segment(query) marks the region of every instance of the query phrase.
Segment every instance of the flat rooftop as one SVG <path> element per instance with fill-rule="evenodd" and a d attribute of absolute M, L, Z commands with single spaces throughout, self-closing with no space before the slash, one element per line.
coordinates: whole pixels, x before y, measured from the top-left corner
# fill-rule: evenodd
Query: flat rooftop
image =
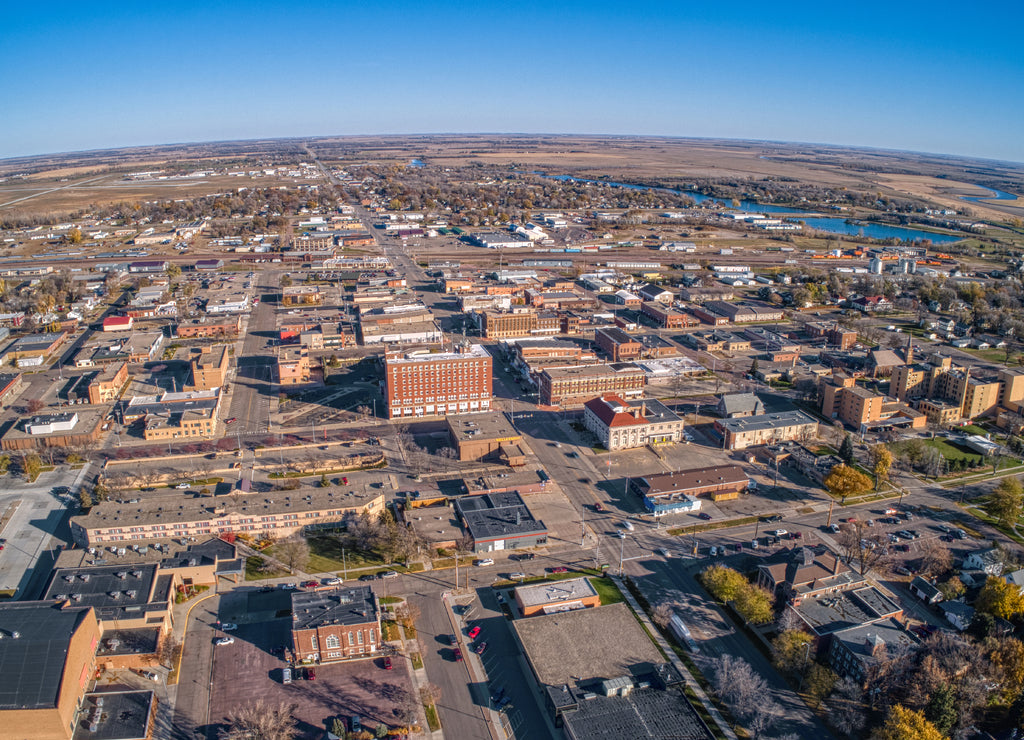
<path fill-rule="evenodd" d="M 630 363 L 617 363 L 613 364 L 600 364 L 565 367 L 548 368 L 542 371 L 554 380 L 578 377 L 586 377 L 609 376 L 622 372 L 628 372 L 643 373 L 640 368 Z"/>
<path fill-rule="evenodd" d="M 96 607 L 101 619 L 106 607 L 117 610 L 128 606 L 141 607 L 148 603 L 152 594 L 154 598 L 166 600 L 169 595 L 169 582 L 163 583 L 163 593 L 154 590 L 158 567 L 154 562 L 129 567 L 117 565 L 76 568 L 63 568 L 54 570 L 43 599 L 63 601 L 69 599 L 76 605 Z"/>
<path fill-rule="evenodd" d="M 469 496 L 459 499 L 456 503 L 456 508 L 465 522 L 470 535 L 476 540 L 490 540 L 546 532 L 546 527 L 542 521 L 536 520 L 519 495 L 513 492 L 505 492 Z"/>
<path fill-rule="evenodd" d="M 516 598 L 526 607 L 547 605 L 579 600 L 585 598 L 597 596 L 597 592 L 587 578 L 583 577 L 541 584 L 521 586 L 515 589 Z"/>
<path fill-rule="evenodd" d="M 646 486 L 645 494 L 654 495 L 684 491 L 719 485 L 746 485 L 749 476 L 737 465 L 724 465 L 663 473 L 651 475 L 640 478 L 642 488 Z"/>
<path fill-rule="evenodd" d="M 154 691 L 135 691 L 96 692 L 86 695 L 77 728 L 73 736 L 73 740 L 142 740 L 148 736 L 150 719 L 155 706 Z M 96 719 L 95 723 L 89 722 L 92 717 Z"/>
<path fill-rule="evenodd" d="M 597 677 L 607 678 L 641 672 L 640 665 L 661 663 L 664 659 L 624 602 L 594 608 L 578 610 L 514 621 L 512 626 L 540 683 L 548 685 L 568 684 Z"/>
<path fill-rule="evenodd" d="M 514 441 L 520 439 L 521 435 L 516 431 L 503 413 L 498 412 L 447 416 L 446 421 L 450 432 L 458 442 L 480 442 L 490 440 L 499 441 Z"/>
<path fill-rule="evenodd" d="M 13 602 L 0 605 L 0 627 L 6 639 L 0 640 L 0 710 L 15 710 L 53 708 L 57 705 L 58 693 L 70 645 L 70 638 L 88 611 L 88 607 L 62 609 L 51 602 Z"/>
<path fill-rule="evenodd" d="M 760 430 L 769 430 L 774 428 L 817 423 L 814 419 L 803 412 L 795 410 L 791 411 L 770 413 L 756 416 L 716 420 L 719 424 L 732 434 Z"/>
<path fill-rule="evenodd" d="M 805 622 L 821 636 L 872 622 L 898 613 L 902 609 L 874 587 L 869 586 L 847 591 L 842 591 L 815 599 L 803 599 L 799 605 L 793 607 Z"/>
<path fill-rule="evenodd" d="M 292 596 L 292 608 L 293 630 L 312 629 L 329 624 L 354 625 L 376 621 L 378 617 L 378 609 L 376 597 L 371 587 L 367 586 L 338 587 L 327 590 L 309 591 L 293 591 Z"/>
<path fill-rule="evenodd" d="M 491 356 L 482 345 L 474 344 L 467 346 L 464 352 L 429 352 L 388 355 L 385 360 L 385 364 L 396 364 L 430 362 L 448 362 L 462 360 L 491 358 Z M 400 325 L 394 328 L 396 333 L 408 330 L 408 326 Z"/>

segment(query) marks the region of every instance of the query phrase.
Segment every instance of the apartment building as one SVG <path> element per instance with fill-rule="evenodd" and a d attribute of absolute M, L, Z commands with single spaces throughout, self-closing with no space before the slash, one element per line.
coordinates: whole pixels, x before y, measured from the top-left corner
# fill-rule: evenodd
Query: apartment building
<path fill-rule="evenodd" d="M 970 419 L 994 412 L 1004 398 L 1009 398 L 1003 389 L 1006 382 L 1010 382 L 1013 388 L 1010 393 L 1024 392 L 1024 385 L 1018 386 L 1013 376 L 1002 371 L 996 380 L 972 377 L 970 368 L 953 367 L 951 357 L 933 357 L 930 362 L 913 364 L 908 360 L 906 365 L 894 368 L 891 383 L 891 393 L 900 401 L 910 401 L 920 399 L 917 407 L 929 415 L 929 421 L 938 424 L 948 424 L 963 418 Z M 955 414 L 949 410 L 950 406 L 956 408 Z M 927 410 L 921 407 L 927 402 Z"/>
<path fill-rule="evenodd" d="M 348 517 L 367 514 L 375 518 L 384 510 L 384 495 L 378 491 L 367 487 L 362 490 L 309 489 L 303 496 L 277 492 L 265 497 L 258 494 L 216 498 L 183 498 L 179 492 L 149 495 L 132 503 L 102 502 L 92 507 L 89 512 L 72 518 L 71 529 L 74 541 L 84 547 L 126 542 L 133 543 L 190 537 L 218 536 L 230 533 L 246 533 L 256 537 L 266 535 L 281 538 L 303 531 L 341 527 Z"/>
<path fill-rule="evenodd" d="M 386 353 L 384 363 L 388 418 L 427 416 L 490 410 L 492 395 L 492 357 L 481 345 L 463 344 L 451 352 L 436 352 Z"/>
<path fill-rule="evenodd" d="M 597 396 L 608 393 L 613 393 L 627 399 L 642 395 L 646 380 L 646 374 L 640 368 L 630 364 L 601 364 L 583 366 L 550 368 L 543 369 L 538 378 L 540 405 L 565 407 L 578 406 Z"/>
<path fill-rule="evenodd" d="M 671 329 L 685 328 L 699 325 L 699 321 L 692 316 L 658 302 L 646 301 L 641 306 L 641 312 L 656 321 L 660 327 Z"/>
<path fill-rule="evenodd" d="M 242 328 L 242 316 L 220 318 L 216 320 L 199 319 L 184 323 L 172 325 L 171 335 L 180 338 L 228 338 L 238 336 Z"/>

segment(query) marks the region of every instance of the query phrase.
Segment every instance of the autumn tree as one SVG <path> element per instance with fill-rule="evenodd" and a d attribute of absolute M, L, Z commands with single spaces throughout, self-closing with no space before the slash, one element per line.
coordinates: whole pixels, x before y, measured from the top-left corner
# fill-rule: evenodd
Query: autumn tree
<path fill-rule="evenodd" d="M 701 574 L 701 579 L 704 585 L 713 596 L 720 601 L 725 602 L 733 601 L 744 587 L 748 584 L 744 576 L 734 569 L 719 565 L 712 565 L 704 570 Z"/>
<path fill-rule="evenodd" d="M 807 691 L 815 701 L 815 709 L 818 708 L 823 700 L 830 695 L 834 688 L 838 679 L 837 675 L 829 668 L 818 663 L 813 663 L 807 673 L 806 680 Z"/>
<path fill-rule="evenodd" d="M 1024 503 L 1024 489 L 1019 479 L 1011 477 L 1002 480 L 989 497 L 985 505 L 985 511 L 1005 526 L 1013 526 L 1018 520 L 1021 514 Z"/>
<path fill-rule="evenodd" d="M 292 740 L 298 733 L 292 714 L 292 706 L 287 704 L 267 704 L 261 698 L 233 710 L 227 717 L 227 727 L 220 731 L 220 740 Z"/>
<path fill-rule="evenodd" d="M 37 478 L 42 469 L 42 461 L 39 455 L 34 453 L 30 453 L 22 456 L 22 471 L 26 479 L 31 482 Z"/>
<path fill-rule="evenodd" d="M 883 480 L 887 480 L 893 461 L 893 455 L 884 444 L 876 444 L 871 449 L 871 453 L 872 471 L 875 476 L 875 489 L 878 490 Z"/>
<path fill-rule="evenodd" d="M 976 609 L 1002 619 L 1011 620 L 1024 613 L 1024 596 L 1018 586 L 995 576 L 990 576 L 981 590 L 975 604 Z"/>
<path fill-rule="evenodd" d="M 926 719 L 923 713 L 896 704 L 891 709 L 884 725 L 872 735 L 872 740 L 944 740 L 942 733 L 930 722 Z"/>
<path fill-rule="evenodd" d="M 867 476 L 846 464 L 841 463 L 833 467 L 823 482 L 824 487 L 834 496 L 840 496 L 843 503 L 848 496 L 865 492 L 871 488 L 871 481 Z"/>
<path fill-rule="evenodd" d="M 774 654 L 774 664 L 781 671 L 787 673 L 802 673 L 807 665 L 812 644 L 811 636 L 807 633 L 798 629 L 782 631 L 772 642 L 772 646 Z"/>

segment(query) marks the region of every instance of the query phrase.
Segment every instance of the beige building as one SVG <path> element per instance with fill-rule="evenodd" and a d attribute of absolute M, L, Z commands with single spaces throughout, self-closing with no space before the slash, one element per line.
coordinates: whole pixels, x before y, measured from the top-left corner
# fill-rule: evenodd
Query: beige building
<path fill-rule="evenodd" d="M 816 420 L 800 411 L 792 411 L 765 414 L 751 417 L 715 420 L 714 426 L 723 439 L 723 449 L 738 450 L 753 446 L 768 444 L 776 444 L 787 441 L 802 441 L 811 439 L 817 436 L 818 424 Z"/>
<path fill-rule="evenodd" d="M 297 347 L 284 347 L 279 349 L 277 357 L 277 368 L 278 382 L 282 385 L 298 385 L 309 383 L 311 379 L 311 368 L 308 348 L 301 346 Z"/>
<path fill-rule="evenodd" d="M 1005 371 L 1001 372 L 998 380 L 988 380 L 972 377 L 970 368 L 954 367 L 950 357 L 935 357 L 932 362 L 898 367 L 893 370 L 890 392 L 900 401 L 909 401 L 919 399 L 918 408 L 928 416 L 930 423 L 943 424 L 954 423 L 962 418 L 971 419 L 993 413 L 1004 399 L 1019 398 L 1024 394 L 1024 383 Z M 1004 387 L 1008 383 L 1013 387 L 1008 395 Z M 950 411 L 948 407 L 955 407 L 955 413 Z"/>
<path fill-rule="evenodd" d="M 229 345 L 212 346 L 192 351 L 190 359 L 192 383 L 186 390 L 208 390 L 224 387 L 227 381 L 227 376 L 229 368 Z"/>
<path fill-rule="evenodd" d="M 375 518 L 384 510 L 384 495 L 378 491 L 367 487 L 362 491 L 311 489 L 304 498 L 280 492 L 267 495 L 253 494 L 216 498 L 183 498 L 177 491 L 167 495 L 149 495 L 133 503 L 103 502 L 96 505 L 86 514 L 71 519 L 72 537 L 80 546 L 93 546 L 116 542 L 141 542 L 174 538 L 216 536 L 232 533 L 246 533 L 256 537 L 265 534 L 280 538 L 308 529 L 339 527 L 349 516 L 366 513 Z"/>

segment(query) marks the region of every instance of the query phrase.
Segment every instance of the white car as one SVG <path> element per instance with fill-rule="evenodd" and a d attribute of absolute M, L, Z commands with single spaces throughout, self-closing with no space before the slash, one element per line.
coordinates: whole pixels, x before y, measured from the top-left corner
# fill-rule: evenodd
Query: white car
<path fill-rule="evenodd" d="M 516 572 L 518 573 L 513 573 L 510 575 L 510 579 L 513 580 L 522 580 L 526 577 L 524 573 Z"/>
<path fill-rule="evenodd" d="M 474 562 L 474 565 L 480 567 L 485 566 L 489 566 L 494 564 L 494 560 L 489 558 L 485 558 L 483 559 L 479 559 Z"/>
<path fill-rule="evenodd" d="M 234 637 L 225 636 L 215 640 L 215 645 L 221 646 L 225 645 L 229 645 L 234 643 Z"/>
<path fill-rule="evenodd" d="M 333 577 L 335 578 L 330 578 L 325 581 L 325 585 L 343 585 L 343 578 Z"/>
<path fill-rule="evenodd" d="M 190 485 L 186 483 L 182 483 L 175 486 L 176 490 L 185 490 L 191 487 L 190 486 Z"/>
<path fill-rule="evenodd" d="M 783 529 L 777 529 L 769 533 L 776 537 L 780 537 L 784 536 L 788 534 L 787 530 Z"/>

